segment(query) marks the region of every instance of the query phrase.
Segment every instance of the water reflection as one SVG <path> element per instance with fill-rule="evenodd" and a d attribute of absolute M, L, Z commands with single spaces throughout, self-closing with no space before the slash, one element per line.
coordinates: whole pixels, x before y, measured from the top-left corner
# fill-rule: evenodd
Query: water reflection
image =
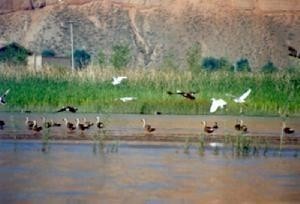
<path fill-rule="evenodd" d="M 60 202 L 83 203 L 131 203 L 177 203 L 224 202 L 232 203 L 249 202 L 299 202 L 300 182 L 300 166 L 299 157 L 292 156 L 296 147 L 284 147 L 280 158 L 276 153 L 279 149 L 271 147 L 266 156 L 262 154 L 255 156 L 239 156 L 232 154 L 231 148 L 226 146 L 219 149 L 219 154 L 214 153 L 215 149 L 205 144 L 204 155 L 198 155 L 198 146 L 192 143 L 188 154 L 184 153 L 184 143 L 124 143 L 105 142 L 103 150 L 99 148 L 98 144 L 92 143 L 83 143 L 77 144 L 73 142 L 50 143 L 48 152 L 41 152 L 42 143 L 34 141 L 15 142 L 1 140 L 0 145 L 0 203 L 56 203 Z M 116 144 L 119 151 L 110 151 Z"/>

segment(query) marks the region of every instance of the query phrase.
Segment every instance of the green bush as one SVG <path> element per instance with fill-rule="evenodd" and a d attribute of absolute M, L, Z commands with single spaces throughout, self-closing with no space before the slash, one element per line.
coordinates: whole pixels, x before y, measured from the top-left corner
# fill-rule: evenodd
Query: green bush
<path fill-rule="evenodd" d="M 112 56 L 111 54 L 110 62 L 114 67 L 115 68 L 119 69 L 123 67 L 126 67 L 130 61 L 131 57 L 129 46 L 127 45 L 117 44 L 119 45 L 114 45 L 112 48 Z"/>
<path fill-rule="evenodd" d="M 230 62 L 226 59 L 222 57 L 223 58 L 218 59 L 218 58 L 211 57 L 207 57 L 203 59 L 202 64 L 202 68 L 205 70 L 210 71 L 214 71 L 222 69 L 227 70 L 233 69 L 232 68 L 232 66 Z"/>
<path fill-rule="evenodd" d="M 242 58 L 236 62 L 236 66 L 234 71 L 238 71 L 238 72 L 242 71 L 251 72 L 251 69 L 248 59 Z"/>
<path fill-rule="evenodd" d="M 41 55 L 44 57 L 54 57 L 56 55 L 54 51 L 55 50 L 50 49 L 46 49 L 42 51 Z"/>
<path fill-rule="evenodd" d="M 29 54 L 29 53 L 25 48 L 21 46 L 16 43 L 12 43 L 8 45 L 7 45 L 6 49 L 1 52 L 0 53 L 0 63 L 5 63 L 13 65 L 23 65 L 27 64 L 27 58 Z"/>
<path fill-rule="evenodd" d="M 273 73 L 278 71 L 278 68 L 270 61 L 262 67 L 261 70 L 263 73 Z"/>
<path fill-rule="evenodd" d="M 84 50 L 75 50 L 74 55 L 75 68 L 80 69 L 85 68 L 90 62 L 91 61 L 91 57 L 89 53 L 88 53 Z"/>

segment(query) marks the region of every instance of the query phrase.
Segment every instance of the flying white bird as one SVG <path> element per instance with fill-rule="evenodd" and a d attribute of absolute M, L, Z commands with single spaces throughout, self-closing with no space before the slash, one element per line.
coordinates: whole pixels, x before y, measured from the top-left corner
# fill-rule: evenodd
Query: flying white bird
<path fill-rule="evenodd" d="M 136 97 L 122 97 L 116 100 L 122 100 L 120 101 L 126 102 L 130 101 L 135 100 L 138 98 Z"/>
<path fill-rule="evenodd" d="M 11 89 L 9 89 L 5 91 L 5 93 L 0 96 L 0 104 L 4 105 L 5 103 L 6 105 L 6 97 L 10 90 Z"/>
<path fill-rule="evenodd" d="M 219 99 L 211 98 L 212 102 L 210 109 L 211 114 L 212 113 L 214 112 L 219 108 L 223 109 L 225 105 L 226 107 L 227 103 L 227 102 L 222 99 Z"/>
<path fill-rule="evenodd" d="M 119 76 L 117 77 L 113 77 L 112 85 L 113 83 L 113 85 L 117 85 L 121 83 L 122 81 L 123 80 L 128 78 L 125 76 Z"/>
<path fill-rule="evenodd" d="M 251 89 L 249 89 L 239 97 L 238 97 L 233 100 L 237 103 L 244 103 L 246 98 L 248 97 L 251 91 Z"/>

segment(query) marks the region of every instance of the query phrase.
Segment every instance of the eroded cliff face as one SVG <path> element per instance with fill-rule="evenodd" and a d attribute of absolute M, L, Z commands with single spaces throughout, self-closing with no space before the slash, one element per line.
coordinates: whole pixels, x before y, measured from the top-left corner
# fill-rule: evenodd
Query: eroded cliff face
<path fill-rule="evenodd" d="M 292 45 L 300 49 L 300 20 L 300 0 L 289 0 L 290 4 L 283 4 L 278 0 L 153 0 L 34 0 L 30 1 L 20 0 L 2 0 L 0 6 L 0 41 L 16 41 L 28 47 L 33 51 L 40 52 L 45 49 L 54 49 L 58 55 L 64 55 L 70 53 L 70 36 L 67 22 L 74 21 L 74 36 L 75 48 L 84 49 L 96 56 L 100 49 L 109 55 L 113 44 L 124 43 L 129 44 L 133 55 L 132 66 L 151 67 L 156 67 L 167 61 L 171 61 L 175 66 L 186 67 L 186 54 L 188 49 L 197 43 L 201 45 L 202 56 L 226 57 L 233 62 L 241 58 L 248 58 L 253 67 L 260 67 L 269 60 L 282 68 L 295 61 L 287 56 L 287 45 Z M 11 3 L 5 5 L 5 1 Z"/>

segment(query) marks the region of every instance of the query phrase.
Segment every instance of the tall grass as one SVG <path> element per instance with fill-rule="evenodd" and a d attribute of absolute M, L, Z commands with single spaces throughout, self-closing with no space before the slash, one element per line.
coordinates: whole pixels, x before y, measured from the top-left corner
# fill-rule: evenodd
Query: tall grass
<path fill-rule="evenodd" d="M 142 112 L 146 114 L 159 111 L 165 114 L 209 114 L 210 97 L 222 98 L 228 102 L 228 109 L 219 111 L 214 114 L 239 114 L 240 107 L 236 104 L 226 94 L 240 95 L 249 88 L 252 88 L 252 92 L 247 100 L 247 106 L 243 108 L 244 114 L 249 115 L 277 115 L 279 110 L 283 110 L 290 114 L 299 115 L 300 107 L 300 72 L 290 73 L 280 72 L 275 74 L 247 73 L 215 72 L 201 72 L 193 75 L 190 71 L 177 70 L 133 69 L 116 70 L 114 69 L 95 67 L 89 67 L 81 71 L 72 72 L 66 69 L 46 67 L 41 71 L 37 72 L 28 70 L 24 67 L 10 67 L 0 66 L 0 91 L 2 92 L 9 88 L 12 89 L 7 97 L 7 105 L 0 110 L 13 111 L 18 111 L 22 109 L 28 109 L 34 111 L 52 111 L 60 107 L 68 104 L 78 106 L 81 112 L 99 112 L 104 111 L 108 113 L 138 113 Z M 176 91 L 177 89 L 188 91 L 197 91 L 196 100 L 190 101 L 178 95 L 168 95 L 165 91 Z M 111 85 L 111 77 L 121 75 L 128 76 L 128 80 L 118 86 Z M 124 103 L 115 99 L 125 96 L 132 96 L 137 97 L 136 101 Z"/>

